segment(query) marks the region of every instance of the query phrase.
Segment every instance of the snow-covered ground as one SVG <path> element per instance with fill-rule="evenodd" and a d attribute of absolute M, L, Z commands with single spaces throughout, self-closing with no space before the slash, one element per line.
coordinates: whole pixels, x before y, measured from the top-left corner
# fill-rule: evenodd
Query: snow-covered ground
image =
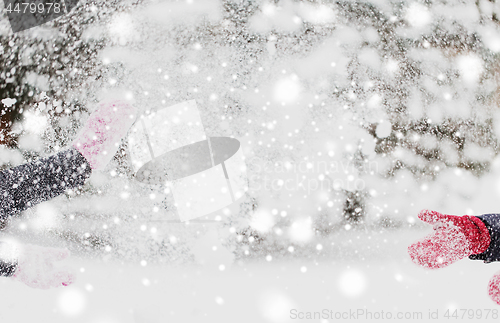
<path fill-rule="evenodd" d="M 345 245 L 343 250 L 362 250 L 343 257 L 319 254 L 308 259 L 288 259 L 235 262 L 220 270 L 218 265 L 143 265 L 76 257 L 65 262 L 78 272 L 76 282 L 71 287 L 48 290 L 36 290 L 5 279 L 0 280 L 2 292 L 0 298 L 2 322 L 74 322 L 97 323 L 216 322 L 327 322 L 346 321 L 361 322 L 388 321 L 387 316 L 392 314 L 392 320 L 403 322 L 455 321 L 460 322 L 499 322 L 491 316 L 500 309 L 489 298 L 486 291 L 488 280 L 500 267 L 496 264 L 485 265 L 477 261 L 463 260 L 447 268 L 439 270 L 426 270 L 413 265 L 406 253 L 406 245 L 429 231 L 415 230 L 394 231 L 388 230 L 376 236 L 358 232 L 336 237 L 332 242 Z M 333 317 L 324 316 L 319 319 L 293 319 L 307 312 L 321 312 Z M 369 244 L 382 242 L 378 250 L 371 252 L 366 248 L 360 249 L 358 245 Z M 456 310 L 459 318 L 445 318 L 446 310 Z M 438 311 L 439 319 L 429 319 L 429 313 Z M 408 319 L 396 319 L 399 314 Z M 345 319 L 334 318 L 343 314 Z M 325 246 L 324 250 L 327 254 L 329 247 Z M 474 310 L 464 314 L 463 310 Z M 490 317 L 485 319 L 488 309 Z M 479 311 L 484 316 L 479 319 Z"/>

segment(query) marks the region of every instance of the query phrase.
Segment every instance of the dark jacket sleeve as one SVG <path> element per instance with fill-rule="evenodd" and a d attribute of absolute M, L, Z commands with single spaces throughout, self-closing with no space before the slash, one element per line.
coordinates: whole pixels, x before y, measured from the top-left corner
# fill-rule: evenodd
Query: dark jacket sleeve
<path fill-rule="evenodd" d="M 17 268 L 17 261 L 15 262 L 8 261 L 1 259 L 0 260 L 0 276 L 7 277 L 13 276 Z"/>
<path fill-rule="evenodd" d="M 11 254 L 13 253 L 5 250 L 11 250 L 8 243 L 0 241 L 0 276 L 7 277 L 13 276 L 17 268 L 18 263 L 15 255 Z"/>
<path fill-rule="evenodd" d="M 34 162 L 28 163 L 0 172 L 0 218 L 4 219 L 12 215 L 27 209 L 37 204 L 48 200 L 61 194 L 66 190 L 82 186 L 91 173 L 91 169 L 86 159 L 75 149 L 69 149 L 52 156 L 46 158 L 42 158 Z"/>
<path fill-rule="evenodd" d="M 75 188 L 82 186 L 91 173 L 91 169 L 86 159 L 75 149 L 69 149 L 52 156 L 46 158 L 42 158 L 34 162 L 28 163 L 0 172 L 0 219 L 5 219 L 10 216 L 27 209 L 37 204 L 48 200 L 62 194 L 65 190 Z M 17 268 L 17 260 L 13 259 L 8 259 L 0 256 L 0 276 L 12 276 L 15 272 Z M 3 242 L 0 242 L 0 249 L 5 246 Z"/>
<path fill-rule="evenodd" d="M 496 261 L 500 261 L 500 214 L 486 214 L 477 216 L 486 226 L 490 234 L 490 244 L 487 250 L 482 253 L 469 256 L 470 259 L 475 260 L 482 260 L 486 263 L 488 263 Z"/>

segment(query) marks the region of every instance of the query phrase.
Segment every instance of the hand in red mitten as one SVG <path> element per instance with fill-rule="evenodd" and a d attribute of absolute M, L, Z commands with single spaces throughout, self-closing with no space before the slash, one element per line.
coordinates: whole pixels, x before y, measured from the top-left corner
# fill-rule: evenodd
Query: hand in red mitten
<path fill-rule="evenodd" d="M 490 235 L 488 230 L 484 223 L 477 217 L 468 215 L 462 216 L 447 215 L 434 211 L 424 210 L 419 213 L 418 217 L 423 221 L 434 225 L 434 233 L 412 244 L 408 247 L 408 251 L 414 263 L 426 267 L 435 269 L 444 267 L 473 254 L 478 254 L 484 252 L 488 247 L 490 243 Z"/>

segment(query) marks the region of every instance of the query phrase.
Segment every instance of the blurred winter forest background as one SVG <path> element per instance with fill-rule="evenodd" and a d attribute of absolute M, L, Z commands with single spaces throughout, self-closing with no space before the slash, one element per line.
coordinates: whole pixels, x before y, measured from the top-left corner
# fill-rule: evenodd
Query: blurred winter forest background
<path fill-rule="evenodd" d="M 4 9 L 0 23 L 0 97 L 1 103 L 0 166 L 4 169 L 66 149 L 100 99 L 124 93 L 145 115 L 152 109 L 196 98 L 208 136 L 229 136 L 239 139 L 246 159 L 249 189 L 245 198 L 237 205 L 221 211 L 222 220 L 213 225 L 171 223 L 169 193 L 135 183 L 127 158 L 126 142 L 105 172 L 95 173 L 85 187 L 32 209 L 5 224 L 5 233 L 30 241 L 59 241 L 78 252 L 90 252 L 129 260 L 144 259 L 154 262 L 188 261 L 197 257 L 196 248 L 205 248 L 206 232 L 214 229 L 228 257 L 279 257 L 292 255 L 355 254 L 360 247 L 376 253 L 379 243 L 348 248 L 357 235 L 420 227 L 416 213 L 423 207 L 453 214 L 477 214 L 500 211 L 496 202 L 500 192 L 500 165 L 498 139 L 500 134 L 499 85 L 500 22 L 497 13 L 500 8 L 496 1 L 388 1 L 293 1 L 195 0 L 173 1 L 80 1 L 74 10 L 59 19 L 19 33 L 12 33 Z"/>

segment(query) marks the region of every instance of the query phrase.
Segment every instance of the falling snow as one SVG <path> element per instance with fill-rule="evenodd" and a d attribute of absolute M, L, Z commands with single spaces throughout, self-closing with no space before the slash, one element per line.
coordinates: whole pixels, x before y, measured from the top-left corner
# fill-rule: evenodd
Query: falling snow
<path fill-rule="evenodd" d="M 498 81 L 500 41 L 499 8 L 495 1 L 441 2 L 375 0 L 370 2 L 189 0 L 185 1 L 81 1 L 71 13 L 44 25 L 13 34 L 4 11 L 0 23 L 0 102 L 0 166 L 5 169 L 67 149 L 100 100 L 118 97 L 133 103 L 144 120 L 155 120 L 157 110 L 195 99 L 206 136 L 239 139 L 249 188 L 239 201 L 212 214 L 212 221 L 180 223 L 170 187 L 144 184 L 134 179 L 136 167 L 129 158 L 136 142 L 124 140 L 106 170 L 95 172 L 85 185 L 10 219 L 1 235 L 6 238 L 41 245 L 67 247 L 74 256 L 64 264 L 79 269 L 75 285 L 41 294 L 2 279 L 5 321 L 18 317 L 54 322 L 165 322 L 203 321 L 218 322 L 291 322 L 290 310 L 313 312 L 325 309 L 339 311 L 360 308 L 376 311 L 421 311 L 426 319 L 429 310 L 495 308 L 484 287 L 495 269 L 466 259 L 441 272 L 421 269 L 412 264 L 406 252 L 408 244 L 432 230 L 415 217 L 420 209 L 436 209 L 451 215 L 497 213 L 500 188 Z M 194 135 L 189 127 L 176 133 L 180 141 Z"/>

